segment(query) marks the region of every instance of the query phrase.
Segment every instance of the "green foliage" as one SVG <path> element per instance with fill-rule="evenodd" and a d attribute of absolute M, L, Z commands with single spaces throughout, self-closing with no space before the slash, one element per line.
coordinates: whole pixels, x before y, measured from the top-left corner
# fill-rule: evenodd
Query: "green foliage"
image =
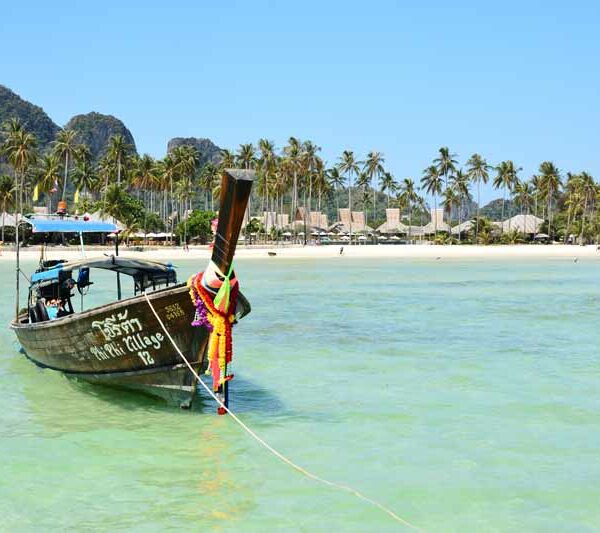
<path fill-rule="evenodd" d="M 258 219 L 254 218 L 252 218 L 248 224 L 246 226 L 244 230 L 247 233 L 264 233 L 265 230 L 263 225 Z"/>
<path fill-rule="evenodd" d="M 99 201 L 94 203 L 84 200 L 77 205 L 80 212 L 86 211 L 93 212 L 97 210 L 105 214 L 115 218 L 126 225 L 129 230 L 134 231 L 144 230 L 150 232 L 164 231 L 164 223 L 157 214 L 147 211 L 142 202 L 114 183 L 108 187 L 105 199 Z"/>
<path fill-rule="evenodd" d="M 500 240 L 501 244 L 516 244 L 525 242 L 525 239 L 522 233 L 516 229 L 508 231 L 501 235 Z"/>
<path fill-rule="evenodd" d="M 496 221 L 502 221 L 502 211 L 503 199 L 498 199 L 490 202 L 480 209 L 480 215 L 488 219 Z M 509 218 L 519 213 L 519 210 L 513 200 L 506 199 L 504 206 L 504 219 Z"/>
<path fill-rule="evenodd" d="M 60 129 L 41 108 L 31 103 L 24 100 L 15 93 L 6 87 L 0 85 L 0 125 L 14 118 L 18 118 L 28 132 L 33 133 L 36 137 L 42 150 L 46 149 L 53 140 Z"/>
<path fill-rule="evenodd" d="M 186 221 L 180 222 L 176 228 L 176 233 L 182 240 L 185 234 L 190 239 L 198 239 L 203 244 L 207 243 L 212 238 L 211 223 L 217 216 L 215 212 L 209 211 L 194 210 L 189 216 L 187 220 L 187 228 L 186 225 Z"/>
<path fill-rule="evenodd" d="M 125 143 L 132 146 L 132 150 L 136 152 L 134 139 L 129 129 L 125 126 L 123 122 L 114 116 L 93 112 L 85 114 L 77 115 L 71 118 L 64 129 L 70 129 L 77 132 L 77 142 L 88 146 L 93 161 L 97 161 L 105 153 L 110 138 L 116 136 L 121 135 L 124 139 Z"/>

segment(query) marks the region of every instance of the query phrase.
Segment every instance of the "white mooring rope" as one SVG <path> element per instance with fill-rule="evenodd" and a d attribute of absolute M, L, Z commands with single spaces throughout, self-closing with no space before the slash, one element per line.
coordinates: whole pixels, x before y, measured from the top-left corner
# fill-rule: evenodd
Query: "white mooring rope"
<path fill-rule="evenodd" d="M 330 481 L 319 476 L 301 467 L 275 449 L 258 435 L 234 414 L 214 393 L 200 378 L 200 377 L 173 339 L 148 297 L 147 293 L 143 292 L 144 296 L 154 315 L 173 346 L 188 368 L 200 384 L 207 392 L 231 417 L 240 426 L 255 440 L 279 459 L 286 464 L 307 477 L 311 479 L 331 487 L 351 493 L 360 499 L 375 506 L 398 522 L 416 531 L 420 531 L 420 529 L 403 519 L 391 510 L 380 503 L 364 495 L 359 491 L 349 486 Z"/>

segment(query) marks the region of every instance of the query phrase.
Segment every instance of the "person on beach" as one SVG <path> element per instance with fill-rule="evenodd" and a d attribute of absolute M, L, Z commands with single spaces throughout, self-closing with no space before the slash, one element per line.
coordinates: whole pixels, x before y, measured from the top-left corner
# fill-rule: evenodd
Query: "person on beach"
<path fill-rule="evenodd" d="M 344 246 L 340 247 L 339 255 L 341 255 L 339 256 L 343 255 L 344 247 L 342 247 Z"/>

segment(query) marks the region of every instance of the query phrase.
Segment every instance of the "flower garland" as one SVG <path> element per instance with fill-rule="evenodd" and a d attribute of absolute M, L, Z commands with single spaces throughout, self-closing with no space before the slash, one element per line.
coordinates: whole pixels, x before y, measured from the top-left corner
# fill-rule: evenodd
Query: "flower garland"
<path fill-rule="evenodd" d="M 195 316 L 192 325 L 205 327 L 210 333 L 207 353 L 209 361 L 209 365 L 206 373 L 212 376 L 213 388 L 215 392 L 227 381 L 233 379 L 233 374 L 227 374 L 227 366 L 232 360 L 233 350 L 231 329 L 235 319 L 235 312 L 237 296 L 239 289 L 238 283 L 231 287 L 228 305 L 223 306 L 226 310 L 222 311 L 214 305 L 214 297 L 202 284 L 203 272 L 190 277 L 187 283 L 192 301 L 196 309 Z"/>

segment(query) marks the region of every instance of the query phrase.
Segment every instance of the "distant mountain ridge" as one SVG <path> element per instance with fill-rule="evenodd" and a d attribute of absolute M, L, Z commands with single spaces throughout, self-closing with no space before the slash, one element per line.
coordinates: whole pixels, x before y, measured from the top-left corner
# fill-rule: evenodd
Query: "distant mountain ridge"
<path fill-rule="evenodd" d="M 52 120 L 41 107 L 35 105 L 23 99 L 11 90 L 0 84 L 0 125 L 13 118 L 17 118 L 22 122 L 26 129 L 36 135 L 38 142 L 38 146 L 42 151 L 46 149 L 54 139 L 56 135 L 61 128 L 56 124 Z"/>
<path fill-rule="evenodd" d="M 115 135 L 122 135 L 127 143 L 132 146 L 133 152 L 137 153 L 137 151 L 134 138 L 130 131 L 121 120 L 111 115 L 107 115 L 96 112 L 89 112 L 91 113 L 77 115 L 71 118 L 65 126 L 65 129 L 71 129 L 77 132 L 77 142 L 86 144 L 89 148 L 94 160 L 99 159 L 103 155 L 110 138 Z"/>
<path fill-rule="evenodd" d="M 189 137 L 185 138 L 181 137 L 177 137 L 168 141 L 167 148 L 167 152 L 171 152 L 177 147 L 185 145 L 196 147 L 200 155 L 200 166 L 202 166 L 209 162 L 218 165 L 221 160 L 221 149 L 208 138 L 199 138 Z"/>

